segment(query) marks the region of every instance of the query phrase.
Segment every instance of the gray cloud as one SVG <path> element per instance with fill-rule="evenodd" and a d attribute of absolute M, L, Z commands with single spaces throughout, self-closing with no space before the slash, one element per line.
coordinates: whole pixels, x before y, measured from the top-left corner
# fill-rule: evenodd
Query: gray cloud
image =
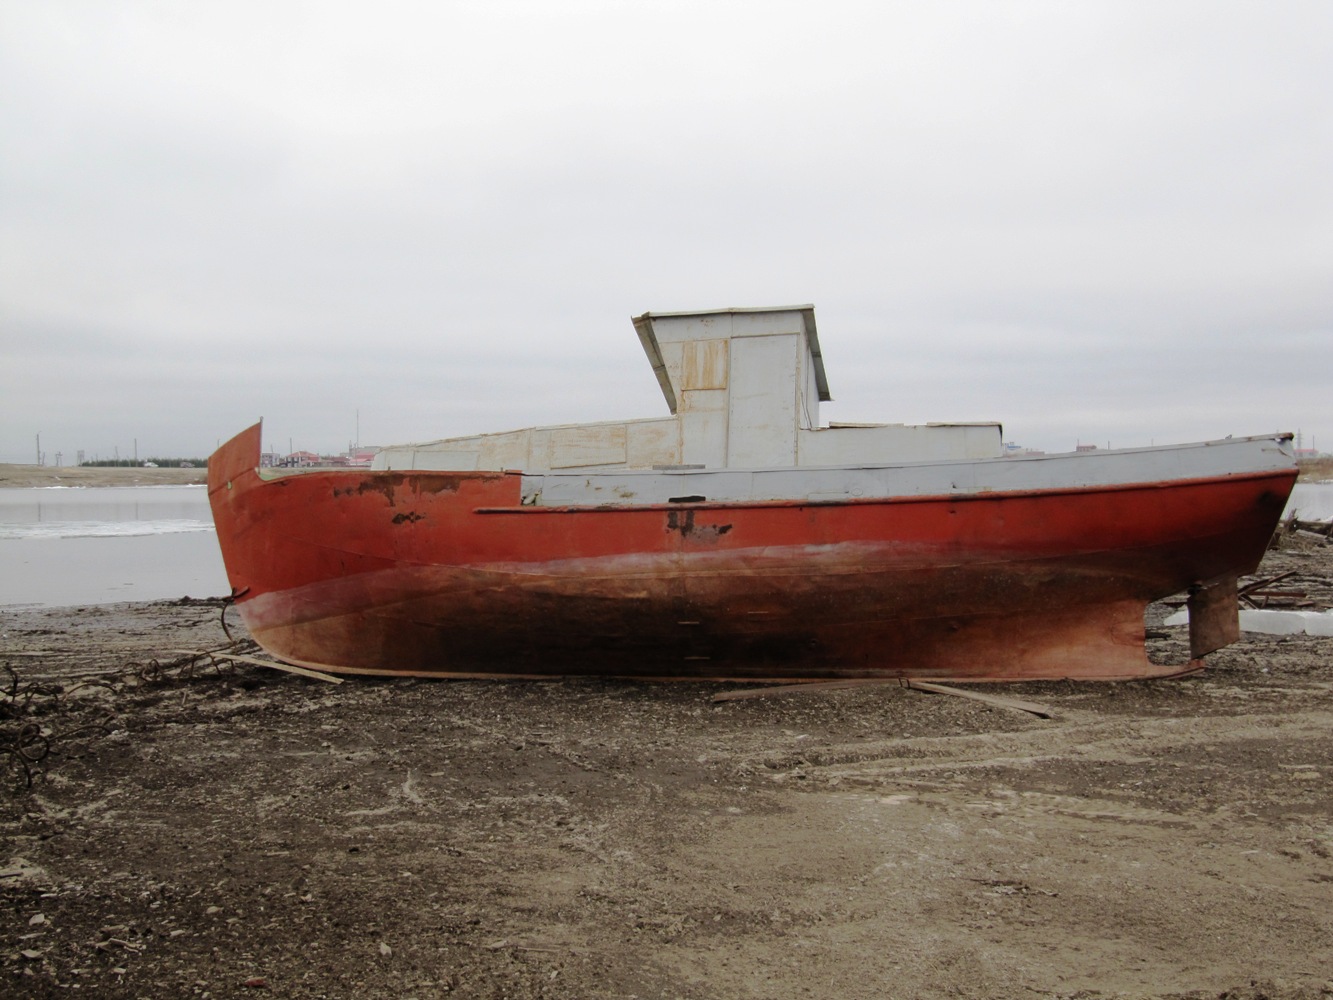
<path fill-rule="evenodd" d="M 1333 192 L 1333 74 L 1322 51 L 1333 17 L 1326 3 L 1225 4 L 641 3 L 378 5 L 72 3 L 0 3 L 7 29 L 0 38 L 0 324 L 0 460 L 27 460 L 37 431 L 53 452 L 156 439 L 159 452 L 202 453 L 262 413 L 275 436 L 323 450 L 345 447 L 360 409 L 363 441 L 411 440 L 545 422 L 659 414 L 663 407 L 627 319 L 641 310 L 815 301 L 835 399 L 824 415 L 849 420 L 1003 419 L 1010 437 L 1053 450 L 1084 440 L 1129 444 L 1299 428 L 1333 448 L 1333 412 L 1324 375 L 1333 361 Z"/>

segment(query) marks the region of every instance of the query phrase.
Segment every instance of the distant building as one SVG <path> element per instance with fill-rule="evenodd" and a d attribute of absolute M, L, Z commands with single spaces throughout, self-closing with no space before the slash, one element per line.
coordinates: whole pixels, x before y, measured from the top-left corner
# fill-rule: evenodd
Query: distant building
<path fill-rule="evenodd" d="M 287 455 L 275 452 L 263 452 L 260 457 L 260 468 L 305 467 L 319 466 L 330 467 L 370 467 L 374 457 L 381 449 L 377 447 L 354 449 L 339 455 L 321 455 L 307 451 L 297 451 Z"/>
<path fill-rule="evenodd" d="M 347 456 L 347 464 L 356 467 L 370 467 L 373 461 L 374 457 L 381 449 L 377 447 L 363 447 L 350 450 Z"/>

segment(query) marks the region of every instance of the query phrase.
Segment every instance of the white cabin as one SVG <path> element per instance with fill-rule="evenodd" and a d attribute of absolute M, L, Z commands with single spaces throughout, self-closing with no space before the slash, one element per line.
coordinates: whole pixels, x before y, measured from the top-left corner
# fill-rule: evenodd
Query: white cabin
<path fill-rule="evenodd" d="M 644 314 L 632 320 L 671 413 L 670 417 L 530 428 L 384 449 L 374 457 L 373 469 L 432 470 L 610 471 L 620 469 L 746 469 L 861 465 L 1002 457 L 1002 431 L 998 423 L 819 425 L 819 403 L 831 400 L 812 305 Z"/>

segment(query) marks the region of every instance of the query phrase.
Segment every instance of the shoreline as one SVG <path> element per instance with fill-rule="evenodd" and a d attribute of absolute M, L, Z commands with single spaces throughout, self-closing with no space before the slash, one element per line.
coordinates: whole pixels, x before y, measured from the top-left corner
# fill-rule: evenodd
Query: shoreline
<path fill-rule="evenodd" d="M 168 485 L 201 485 L 206 483 L 207 468 L 155 468 L 133 467 L 47 466 L 0 463 L 0 488 L 85 487 L 121 487 Z"/>

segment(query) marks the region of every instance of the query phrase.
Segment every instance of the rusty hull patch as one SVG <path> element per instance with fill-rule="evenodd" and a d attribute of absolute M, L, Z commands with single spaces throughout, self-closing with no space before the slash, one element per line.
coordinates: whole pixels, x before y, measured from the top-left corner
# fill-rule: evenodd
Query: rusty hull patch
<path fill-rule="evenodd" d="M 682 537 L 703 541 L 714 541 L 732 530 L 733 524 L 711 525 L 697 525 L 694 509 L 688 509 L 681 511 L 671 510 L 667 512 L 666 526 L 668 531 L 679 532 Z"/>
<path fill-rule="evenodd" d="M 334 486 L 332 493 L 334 498 L 371 493 L 378 493 L 384 496 L 390 506 L 396 506 L 396 494 L 401 489 L 406 489 L 418 495 L 457 494 L 463 483 L 468 480 L 487 482 L 505 475 L 505 472 L 485 475 L 423 472 L 391 472 L 364 476 L 354 485 Z"/>

